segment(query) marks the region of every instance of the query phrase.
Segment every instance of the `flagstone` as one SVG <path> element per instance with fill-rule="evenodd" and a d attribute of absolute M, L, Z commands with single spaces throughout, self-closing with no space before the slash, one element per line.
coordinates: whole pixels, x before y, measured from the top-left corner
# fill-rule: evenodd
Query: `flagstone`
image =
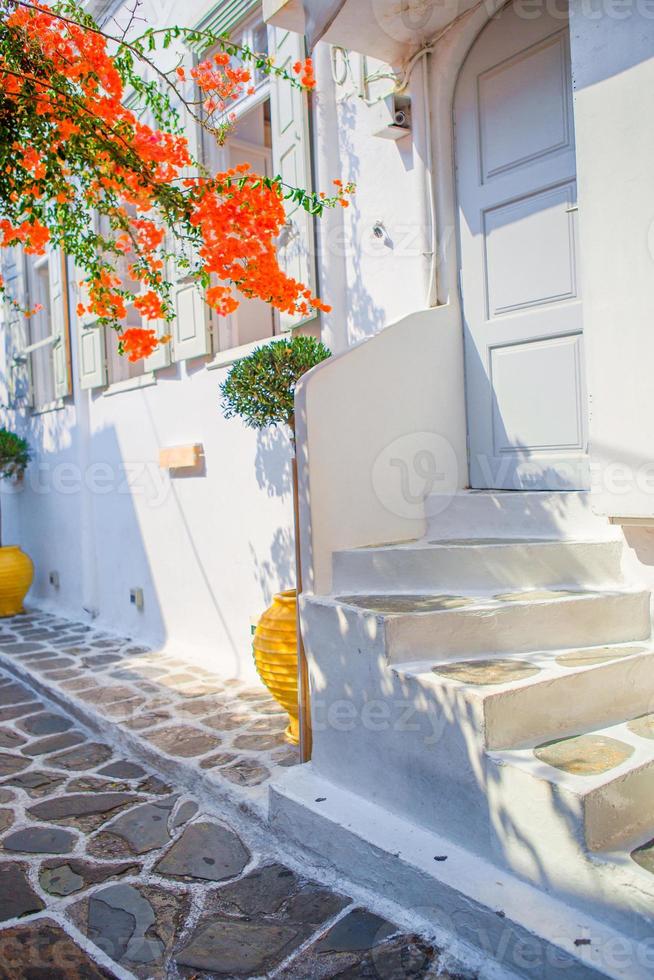
<path fill-rule="evenodd" d="M 67 896 L 92 885 L 103 883 L 108 880 L 130 874 L 137 874 L 142 866 L 138 863 L 129 863 L 125 862 L 113 864 L 97 863 L 71 858 L 64 862 L 59 859 L 49 859 L 42 864 L 39 875 L 39 885 L 50 894 L 60 896 Z"/>
<path fill-rule="evenodd" d="M 60 733 L 67 731 L 72 728 L 74 723 L 68 718 L 62 715 L 47 711 L 43 711 L 23 719 L 18 723 L 18 727 L 24 731 L 36 736 L 42 736 Z"/>
<path fill-rule="evenodd" d="M 649 739 L 654 739 L 654 712 L 638 717 L 628 722 L 627 727 L 631 732 L 642 738 Z"/>
<path fill-rule="evenodd" d="M 194 931 L 174 957 L 179 967 L 208 972 L 215 977 L 250 977 L 268 975 L 323 924 L 347 906 L 350 900 L 314 882 L 303 880 L 282 865 L 274 864 L 254 871 L 213 893 Z"/>
<path fill-rule="evenodd" d="M 99 743 L 90 742 L 50 757 L 49 764 L 61 768 L 78 771 L 95 768 L 110 759 L 113 754 L 112 750 L 109 746 Z"/>
<path fill-rule="evenodd" d="M 154 867 L 154 872 L 173 879 L 190 880 L 222 881 L 240 874 L 249 862 L 251 857 L 250 853 L 236 833 L 225 825 L 209 822 L 191 824 Z"/>
<path fill-rule="evenodd" d="M 29 745 L 21 750 L 23 754 L 33 757 L 41 755 L 45 755 L 77 745 L 85 741 L 84 735 L 77 731 L 70 731 L 63 733 L 46 737 L 30 743 Z"/>
<path fill-rule="evenodd" d="M 4 727 L 0 727 L 0 748 L 9 748 L 7 749 L 17 748 L 24 744 L 27 740 L 24 736 L 16 732 L 9 728 Z"/>
<path fill-rule="evenodd" d="M 241 785 L 250 786 L 257 785 L 264 781 L 270 777 L 270 771 L 263 765 L 258 763 L 254 760 L 247 759 L 239 760 L 235 763 L 221 769 L 221 774 L 231 782 Z"/>
<path fill-rule="evenodd" d="M 205 758 L 201 760 L 200 765 L 201 769 L 209 769 L 223 766 L 238 759 L 236 754 L 229 752 L 222 752 Z"/>
<path fill-rule="evenodd" d="M 11 974 L 0 971 L 2 979 L 13 977 L 29 980 L 73 980 L 116 980 L 116 975 L 93 961 L 89 955 L 73 942 L 61 927 L 51 920 L 41 919 L 21 925 L 0 932 L 0 964 L 11 964 Z"/>
<path fill-rule="evenodd" d="M 15 642 L 4 642 L 0 643 L 0 648 L 3 653 L 7 653 L 15 655 L 25 654 L 40 651 L 45 649 L 44 644 L 39 642 L 29 642 L 17 641 Z"/>
<path fill-rule="evenodd" d="M 1 862 L 0 867 L 0 921 L 4 921 L 40 911 L 45 908 L 44 903 L 35 892 L 29 882 L 27 865 L 15 862 L 9 863 Z M 2 943 L 6 934 L 0 931 L 0 964 L 8 961 L 4 958 Z"/>
<path fill-rule="evenodd" d="M 39 802 L 28 809 L 29 815 L 39 820 L 45 820 L 58 823 L 76 822 L 89 817 L 100 817 L 102 822 L 115 812 L 140 800 L 134 793 L 114 792 L 105 793 L 81 793 L 58 796 Z"/>
<path fill-rule="evenodd" d="M 540 668 L 526 661 L 507 659 L 485 659 L 454 662 L 450 664 L 442 664 L 432 669 L 438 675 L 450 678 L 461 683 L 476 685 L 497 685 L 509 682 L 524 680 L 540 673 Z"/>
<path fill-rule="evenodd" d="M 31 796 L 40 796 L 47 795 L 53 792 L 65 781 L 65 777 L 48 771 L 30 770 L 16 774 L 5 780 L 6 784 L 25 790 Z"/>
<path fill-rule="evenodd" d="M 9 754 L 0 751 L 0 776 L 9 776 L 26 768 L 31 764 L 31 760 L 26 759 L 19 756 Z"/>
<path fill-rule="evenodd" d="M 169 726 L 146 735 L 147 739 L 157 747 L 171 755 L 187 758 L 203 755 L 215 749 L 221 742 L 220 738 L 204 731 L 184 725 Z"/>
<path fill-rule="evenodd" d="M 34 694 L 21 684 L 14 682 L 0 688 L 0 706 L 5 706 L 12 707 L 22 702 L 32 701 Z"/>
<path fill-rule="evenodd" d="M 147 712 L 136 715 L 125 722 L 126 727 L 131 730 L 138 731 L 148 729 L 172 720 L 172 714 L 168 711 L 157 711 L 155 712 Z"/>
<path fill-rule="evenodd" d="M 35 701 L 16 705 L 10 705 L 0 708 L 0 722 L 12 720 L 34 712 L 39 709 L 40 705 Z"/>
<path fill-rule="evenodd" d="M 115 961 L 139 977 L 155 980 L 166 976 L 165 958 L 188 912 L 189 900 L 187 896 L 153 886 L 137 886 L 126 883 L 116 883 L 100 889 L 73 907 L 71 916 L 82 932 Z"/>
<path fill-rule="evenodd" d="M 182 826 L 195 816 L 198 810 L 198 804 L 192 800 L 185 800 L 179 807 L 175 813 L 171 824 L 172 828 L 176 829 Z"/>
<path fill-rule="evenodd" d="M 15 818 L 13 811 L 10 809 L 2 808 L 0 811 L 0 834 L 11 828 L 14 822 Z"/>
<path fill-rule="evenodd" d="M 162 800 L 152 803 L 146 803 L 133 808 L 113 821 L 111 825 L 106 828 L 108 832 L 124 841 L 132 852 L 136 854 L 142 854 L 163 846 L 169 843 L 171 836 L 168 829 L 168 819 L 177 801 L 177 797 L 172 797 L 166 800 Z"/>
<path fill-rule="evenodd" d="M 259 733 L 251 734 L 247 733 L 236 736 L 232 743 L 235 749 L 266 751 L 278 747 L 284 743 L 284 738 L 282 733 L 273 734 Z"/>
<path fill-rule="evenodd" d="M 584 776 L 604 773 L 620 765 L 634 753 L 634 747 L 626 743 L 610 737 L 598 735 L 583 735 L 549 742 L 535 748 L 533 753 L 539 760 L 568 773 Z"/>
<path fill-rule="evenodd" d="M 11 833 L 3 839 L 2 846 L 6 851 L 30 853 L 41 853 L 60 854 L 69 853 L 74 849 L 77 839 L 75 835 L 69 831 L 58 828 L 31 826 Z"/>
<path fill-rule="evenodd" d="M 121 779 L 130 780 L 140 778 L 146 775 L 145 770 L 139 765 L 133 762 L 124 760 L 120 760 L 107 765 L 98 771 L 99 775 Z"/>

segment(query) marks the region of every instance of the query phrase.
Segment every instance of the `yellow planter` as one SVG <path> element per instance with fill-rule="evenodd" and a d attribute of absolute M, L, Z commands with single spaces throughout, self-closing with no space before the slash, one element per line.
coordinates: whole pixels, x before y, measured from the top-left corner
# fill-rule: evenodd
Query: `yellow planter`
<path fill-rule="evenodd" d="M 255 631 L 253 643 L 255 661 L 259 675 L 276 701 L 288 712 L 290 721 L 285 733 L 286 740 L 294 744 L 299 744 L 297 632 L 297 599 L 295 590 L 290 590 L 274 596 L 272 604 L 262 616 Z"/>
<path fill-rule="evenodd" d="M 34 572 L 33 564 L 30 558 L 17 546 L 0 547 L 0 617 L 6 617 L 15 615 L 23 611 L 23 601 L 32 583 Z"/>

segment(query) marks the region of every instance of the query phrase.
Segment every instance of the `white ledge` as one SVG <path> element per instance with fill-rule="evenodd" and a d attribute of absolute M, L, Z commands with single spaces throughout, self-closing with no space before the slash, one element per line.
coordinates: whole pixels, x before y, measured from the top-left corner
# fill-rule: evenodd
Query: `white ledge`
<path fill-rule="evenodd" d="M 113 383 L 101 393 L 103 397 L 109 397 L 123 392 L 141 389 L 147 387 L 157 384 L 157 379 L 154 372 L 148 372 L 140 376 Z"/>

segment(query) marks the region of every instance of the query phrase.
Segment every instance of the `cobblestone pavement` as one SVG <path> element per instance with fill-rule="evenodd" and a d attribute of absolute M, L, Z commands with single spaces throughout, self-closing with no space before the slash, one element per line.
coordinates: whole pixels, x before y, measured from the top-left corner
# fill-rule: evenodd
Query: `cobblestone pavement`
<path fill-rule="evenodd" d="M 263 687 L 249 686 L 235 678 L 226 679 L 188 659 L 139 645 L 133 641 L 44 613 L 33 612 L 4 621 L 0 627 L 0 664 L 37 685 L 46 695 L 63 701 L 76 715 L 101 730 L 108 720 L 127 746 L 135 747 L 188 783 L 201 775 L 206 784 L 262 813 L 267 799 L 266 783 L 275 770 L 299 762 L 298 750 L 283 740 L 288 717 Z"/>
<path fill-rule="evenodd" d="M 49 617 L 30 615 L 11 620 L 2 631 L 0 654 L 39 673 L 60 682 L 83 679 L 93 671 L 96 685 L 74 688 L 75 694 L 124 688 L 124 698 L 94 700 L 112 717 L 101 738 L 73 715 L 0 669 L 0 980 L 93 980 L 97 978 L 276 977 L 293 980 L 329 978 L 387 980 L 453 975 L 439 970 L 439 951 L 334 889 L 287 865 L 251 810 L 248 785 L 237 786 L 247 804 L 235 810 L 202 792 L 193 794 L 131 752 L 112 748 L 114 730 L 145 716 L 144 727 L 127 731 L 172 731 L 186 724 L 178 716 L 193 719 L 188 736 L 157 738 L 165 754 L 177 749 L 185 759 L 210 760 L 217 746 L 199 740 L 217 738 L 225 755 L 234 752 L 237 736 L 231 734 L 228 751 L 222 728 L 195 721 L 205 710 L 188 710 L 212 697 L 212 717 L 237 714 L 232 690 L 193 668 L 171 685 L 168 664 L 163 685 L 159 673 L 153 690 L 144 690 L 149 653 Z M 267 696 L 239 688 L 242 717 L 230 732 L 262 733 L 257 720 L 277 719 L 272 734 L 280 732 L 280 721 Z M 274 758 L 274 752 L 288 751 L 280 743 L 264 750 L 268 772 L 288 758 Z M 249 740 L 241 758 L 263 768 Z M 168 693 L 165 706 L 153 704 L 164 685 Z M 167 714 L 150 727 L 147 716 L 160 711 Z M 236 763 L 214 763 L 221 770 Z"/>

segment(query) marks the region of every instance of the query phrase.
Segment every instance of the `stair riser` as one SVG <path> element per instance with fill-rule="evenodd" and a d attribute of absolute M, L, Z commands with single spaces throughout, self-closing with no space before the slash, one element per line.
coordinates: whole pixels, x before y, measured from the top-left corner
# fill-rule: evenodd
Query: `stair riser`
<path fill-rule="evenodd" d="M 622 580 L 621 563 L 622 545 L 617 542 L 562 542 L 448 547 L 359 550 L 337 553 L 334 557 L 334 591 L 353 594 L 359 592 L 465 592 L 562 587 L 590 588 L 613 587 Z"/>
<path fill-rule="evenodd" d="M 650 834 L 654 827 L 654 761 L 626 774 L 624 778 L 598 790 L 586 797 L 584 809 L 585 813 L 584 824 L 585 837 L 588 848 L 594 851 L 609 850 L 620 846 L 644 834 Z"/>
<path fill-rule="evenodd" d="M 518 493 L 464 492 L 452 495 L 434 495 L 428 498 L 425 506 L 427 521 L 427 538 L 514 537 L 563 539 L 570 538 L 618 538 L 618 532 L 604 519 L 592 513 L 589 493 L 550 493 L 522 492 Z"/>
<path fill-rule="evenodd" d="M 531 771 L 518 765 L 502 764 L 496 759 L 490 759 L 488 769 L 489 798 L 491 813 L 495 815 L 498 845 L 506 851 L 510 864 L 523 872 L 518 854 L 522 847 L 525 855 L 539 855 L 539 861 L 546 861 L 545 848 L 549 850 L 550 860 L 561 869 L 563 875 L 566 863 L 574 863 L 586 850 L 598 852 L 616 849 L 652 831 L 652 801 L 654 797 L 654 762 L 647 762 L 613 779 L 607 778 L 603 785 L 593 789 L 587 785 L 593 777 L 569 777 L 562 782 L 551 781 L 546 774 L 549 767 Z M 513 828 L 511 834 L 506 833 L 506 826 Z"/>
<path fill-rule="evenodd" d="M 494 652 L 501 653 L 514 653 L 643 640 L 650 636 L 649 596 L 645 593 L 625 593 L 612 595 L 506 605 L 492 608 L 461 609 L 413 616 L 397 616 L 386 621 L 387 655 L 390 663 L 398 663 Z"/>
<path fill-rule="evenodd" d="M 571 672 L 523 687 L 488 696 L 484 700 L 486 746 L 491 750 L 517 748 L 617 723 L 625 718 L 648 712 L 654 702 L 654 654 L 647 653 L 578 672 Z"/>

